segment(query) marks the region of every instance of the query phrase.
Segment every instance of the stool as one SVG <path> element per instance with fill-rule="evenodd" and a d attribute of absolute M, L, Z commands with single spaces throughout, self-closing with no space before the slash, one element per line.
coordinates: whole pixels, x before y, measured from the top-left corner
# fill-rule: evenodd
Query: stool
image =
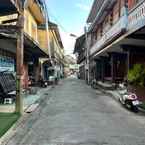
<path fill-rule="evenodd" d="M 12 98 L 5 98 L 4 100 L 4 104 L 12 104 L 13 100 Z"/>

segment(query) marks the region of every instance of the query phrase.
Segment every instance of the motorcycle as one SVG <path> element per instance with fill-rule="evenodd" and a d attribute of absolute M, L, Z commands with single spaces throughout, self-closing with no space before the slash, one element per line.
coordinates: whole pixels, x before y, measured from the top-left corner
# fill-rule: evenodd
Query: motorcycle
<path fill-rule="evenodd" d="M 97 82 L 94 78 L 91 82 L 91 84 L 90 84 L 93 89 L 97 89 Z"/>
<path fill-rule="evenodd" d="M 119 101 L 128 108 L 135 112 L 138 112 L 139 111 L 138 107 L 140 104 L 140 103 L 136 94 L 131 92 L 128 92 L 126 88 L 126 85 L 124 84 L 119 84 L 119 86 L 120 92 L 119 90 L 120 96 Z"/>
<path fill-rule="evenodd" d="M 135 112 L 136 112 L 140 111 L 138 110 L 138 106 L 140 103 L 137 96 L 136 95 L 136 94 L 128 92 L 124 93 L 126 94 L 121 95 L 120 99 L 119 97 L 120 102 L 128 108 Z"/>

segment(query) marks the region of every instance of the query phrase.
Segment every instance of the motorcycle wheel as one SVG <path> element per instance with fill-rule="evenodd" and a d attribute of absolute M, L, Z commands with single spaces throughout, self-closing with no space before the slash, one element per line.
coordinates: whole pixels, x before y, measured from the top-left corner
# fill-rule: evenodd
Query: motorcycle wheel
<path fill-rule="evenodd" d="M 131 109 L 136 113 L 140 112 L 139 111 L 139 110 L 137 106 L 133 106 L 133 104 Z"/>

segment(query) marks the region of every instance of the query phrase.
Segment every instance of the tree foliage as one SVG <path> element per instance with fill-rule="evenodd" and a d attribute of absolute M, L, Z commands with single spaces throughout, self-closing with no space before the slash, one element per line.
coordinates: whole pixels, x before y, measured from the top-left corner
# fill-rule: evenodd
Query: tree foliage
<path fill-rule="evenodd" d="M 145 66 L 142 64 L 135 64 L 131 70 L 129 70 L 128 75 L 128 79 L 129 83 L 133 85 L 138 86 L 144 87 L 145 85 Z"/>

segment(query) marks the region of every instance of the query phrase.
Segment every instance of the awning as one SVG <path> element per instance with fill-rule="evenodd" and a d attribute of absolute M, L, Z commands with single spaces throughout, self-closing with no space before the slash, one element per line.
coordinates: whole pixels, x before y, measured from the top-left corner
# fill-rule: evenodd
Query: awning
<path fill-rule="evenodd" d="M 35 55 L 35 57 L 47 58 L 48 56 L 48 54 L 47 54 L 40 48 L 38 43 L 37 43 L 33 40 L 27 35 L 25 33 L 24 38 L 24 53 L 29 54 L 31 57 L 31 55 Z M 10 34 L 0 33 L 0 48 L 1 48 L 8 51 L 15 53 L 16 53 L 16 38 L 15 34 L 13 37 L 13 34 Z"/>
<path fill-rule="evenodd" d="M 27 51 L 29 53 L 34 55 L 38 57 L 48 57 L 48 53 L 47 55 L 39 46 L 39 44 L 26 34 L 23 36 L 25 36 L 24 39 L 24 47 L 25 51 Z"/>
<path fill-rule="evenodd" d="M 144 33 L 144 37 L 145 35 L 145 28 L 142 29 L 138 31 L 134 32 L 131 31 L 123 35 L 116 40 L 114 41 L 110 44 L 99 51 L 93 56 L 93 58 L 97 58 L 97 57 L 106 55 L 109 52 L 117 52 L 124 53 L 123 48 L 122 50 L 122 46 L 127 46 L 138 47 L 138 50 L 138 51 L 142 49 L 139 49 L 140 48 L 144 47 L 145 49 L 145 46 L 144 39 L 136 38 L 138 37 L 134 38 L 134 37 L 130 35 L 141 33 Z"/>

